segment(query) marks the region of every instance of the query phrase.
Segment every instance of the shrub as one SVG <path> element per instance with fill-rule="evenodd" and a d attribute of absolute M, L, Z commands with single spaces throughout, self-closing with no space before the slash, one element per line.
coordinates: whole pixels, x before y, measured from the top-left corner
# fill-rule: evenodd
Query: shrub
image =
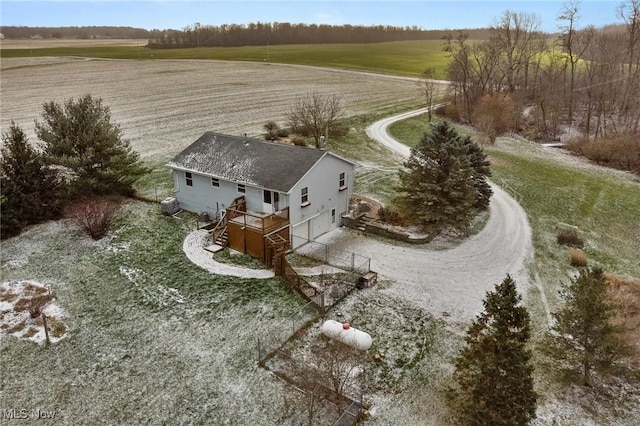
<path fill-rule="evenodd" d="M 51 295 L 42 295 L 40 296 L 35 296 L 31 298 L 29 305 L 29 310 L 31 318 L 36 318 L 40 316 L 44 307 L 51 299 Z"/>
<path fill-rule="evenodd" d="M 285 128 L 279 128 L 281 129 L 277 129 L 277 136 L 281 138 L 285 138 L 289 136 L 289 130 Z"/>
<path fill-rule="evenodd" d="M 357 215 L 361 213 L 365 213 L 371 211 L 372 207 L 369 203 L 360 199 L 355 199 L 353 204 L 354 204 L 353 208 L 354 208 L 356 216 Z"/>
<path fill-rule="evenodd" d="M 263 127 L 266 133 L 265 134 L 265 140 L 275 140 L 279 139 L 278 133 L 280 129 L 279 128 L 278 124 L 274 121 L 269 121 L 265 123 Z"/>
<path fill-rule="evenodd" d="M 583 267 L 587 266 L 587 259 L 586 255 L 583 250 L 579 248 L 571 247 L 569 251 L 570 255 L 570 262 L 571 266 L 578 267 Z"/>
<path fill-rule="evenodd" d="M 74 220 L 93 240 L 98 240 L 106 236 L 112 224 L 117 217 L 121 204 L 113 199 L 104 199 L 102 200 L 84 200 L 71 205 L 66 211 L 66 216 Z"/>
<path fill-rule="evenodd" d="M 557 242 L 562 245 L 583 249 L 584 245 L 584 241 L 577 235 L 576 231 L 570 230 L 561 230 L 557 235 Z"/>
<path fill-rule="evenodd" d="M 329 132 L 329 136 L 332 138 L 337 138 L 346 136 L 349 132 L 349 127 L 344 125 L 337 125 L 332 128 L 331 128 Z"/>
<path fill-rule="evenodd" d="M 474 126 L 484 134 L 490 144 L 494 143 L 497 137 L 515 128 L 517 114 L 515 105 L 513 101 L 509 96 L 501 95 L 485 95 L 480 100 L 474 109 L 472 118 Z"/>
<path fill-rule="evenodd" d="M 306 142 L 304 138 L 300 136 L 294 136 L 290 139 L 293 144 L 297 146 L 306 146 Z"/>
<path fill-rule="evenodd" d="M 461 115 L 457 105 L 453 102 L 449 102 L 444 107 L 439 109 L 438 113 L 442 115 L 452 121 L 456 122 L 460 122 L 461 118 Z"/>
<path fill-rule="evenodd" d="M 379 220 L 385 223 L 394 224 L 398 224 L 402 222 L 402 218 L 399 213 L 389 208 L 385 207 L 380 207 L 378 211 L 378 216 Z"/>
<path fill-rule="evenodd" d="M 588 158 L 596 163 L 607 166 L 640 173 L 640 137 L 632 135 L 617 135 L 609 137 L 601 138 L 595 140 L 583 137 L 575 138 L 568 142 L 568 148 L 573 151 Z"/>

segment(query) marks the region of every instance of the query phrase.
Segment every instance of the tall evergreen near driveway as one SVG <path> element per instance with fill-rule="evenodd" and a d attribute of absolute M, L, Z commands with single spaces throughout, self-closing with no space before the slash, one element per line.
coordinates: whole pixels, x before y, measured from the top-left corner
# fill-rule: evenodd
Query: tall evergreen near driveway
<path fill-rule="evenodd" d="M 452 410 L 460 424 L 479 425 L 527 425 L 535 416 L 537 396 L 533 388 L 531 352 L 527 347 L 530 336 L 530 319 L 526 308 L 521 305 L 521 296 L 517 293 L 515 281 L 508 275 L 492 292 L 488 292 L 484 301 L 484 311 L 477 317 L 468 330 L 466 338 L 466 346 L 455 361 L 454 386 L 450 389 L 449 400 Z"/>
<path fill-rule="evenodd" d="M 485 179 L 490 174 L 488 162 L 481 149 L 468 137 L 461 137 L 446 120 L 432 126 L 432 133 L 424 135 L 416 147 L 412 149 L 409 159 L 404 163 L 405 169 L 399 172 L 400 183 L 397 204 L 411 221 L 424 225 L 435 225 L 441 228 L 447 226 L 466 229 L 478 211 L 487 207 L 491 191 Z"/>

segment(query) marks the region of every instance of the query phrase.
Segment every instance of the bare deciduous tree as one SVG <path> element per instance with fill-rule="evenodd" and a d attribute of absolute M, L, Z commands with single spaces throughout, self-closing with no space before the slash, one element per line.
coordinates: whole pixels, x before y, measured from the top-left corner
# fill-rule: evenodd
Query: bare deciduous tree
<path fill-rule="evenodd" d="M 436 75 L 436 71 L 435 67 L 428 67 L 423 72 L 421 78 L 418 82 L 420 92 L 426 103 L 428 117 L 428 121 L 432 122 L 432 111 L 436 101 L 436 97 L 438 96 L 441 83 L 437 80 L 435 80 Z"/>
<path fill-rule="evenodd" d="M 294 132 L 298 132 L 303 130 L 309 133 L 314 139 L 316 148 L 321 148 L 321 136 L 326 135 L 333 130 L 343 115 L 343 110 L 341 104 L 340 98 L 337 94 L 329 95 L 324 95 L 318 92 L 308 92 L 307 94 L 296 99 L 291 109 L 287 114 L 287 120 L 289 125 Z"/>

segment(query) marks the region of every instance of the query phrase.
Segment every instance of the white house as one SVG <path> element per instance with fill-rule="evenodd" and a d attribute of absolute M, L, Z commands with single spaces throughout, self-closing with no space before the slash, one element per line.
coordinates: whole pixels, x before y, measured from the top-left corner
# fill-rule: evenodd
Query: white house
<path fill-rule="evenodd" d="M 206 212 L 215 217 L 226 217 L 230 225 L 236 223 L 238 232 L 251 228 L 258 230 L 261 240 L 276 232 L 295 248 L 316 237 L 340 226 L 341 215 L 348 211 L 349 199 L 353 190 L 355 163 L 327 151 L 236 136 L 207 132 L 175 157 L 167 165 L 173 172 L 175 197 L 182 209 L 198 213 Z M 240 251 L 255 255 L 249 246 L 255 243 L 258 237 L 245 234 L 234 237 L 229 229 L 229 246 L 240 245 Z M 262 249 L 257 249 L 257 257 L 265 257 L 259 253 Z"/>

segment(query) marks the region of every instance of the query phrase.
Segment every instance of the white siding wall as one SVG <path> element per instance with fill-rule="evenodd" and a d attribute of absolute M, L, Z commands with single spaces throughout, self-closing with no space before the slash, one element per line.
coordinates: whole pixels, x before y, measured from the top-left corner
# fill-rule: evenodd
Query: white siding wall
<path fill-rule="evenodd" d="M 245 185 L 246 192 L 243 194 L 238 192 L 236 183 L 219 179 L 219 187 L 213 187 L 211 177 L 192 173 L 193 179 L 193 186 L 187 186 L 186 183 L 185 171 L 173 171 L 174 180 L 174 186 L 175 196 L 179 202 L 182 209 L 196 213 L 207 212 L 211 215 L 214 215 L 225 208 L 230 205 L 233 200 L 238 197 L 244 195 L 247 202 L 247 209 L 255 211 L 262 211 L 262 189 Z"/>
<path fill-rule="evenodd" d="M 354 177 L 354 166 L 334 156 L 327 155 L 297 183 L 290 193 L 290 220 L 293 227 L 293 244 L 294 248 L 303 243 L 301 240 L 307 235 L 311 239 L 338 227 L 340 223 L 340 214 L 347 212 L 349 199 L 353 191 Z M 302 208 L 301 191 L 303 187 L 308 187 L 308 206 Z M 340 173 L 345 173 L 345 179 L 346 189 L 340 191 L 339 180 Z M 336 209 L 335 223 L 331 223 L 331 209 Z"/>

